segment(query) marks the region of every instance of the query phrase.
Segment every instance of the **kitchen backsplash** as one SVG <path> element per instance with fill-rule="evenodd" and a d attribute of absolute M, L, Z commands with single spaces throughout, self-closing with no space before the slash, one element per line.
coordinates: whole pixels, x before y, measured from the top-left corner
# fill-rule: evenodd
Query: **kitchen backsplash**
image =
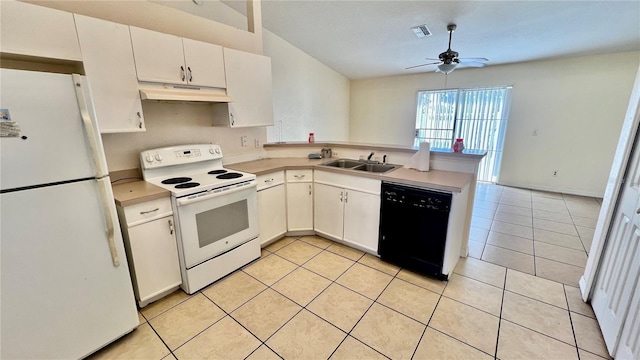
<path fill-rule="evenodd" d="M 143 101 L 143 109 L 147 132 L 137 133 L 105 134 L 102 135 L 109 171 L 115 171 L 139 168 L 139 153 L 143 150 L 180 144 L 213 143 L 220 145 L 226 159 L 244 159 L 248 160 L 261 156 L 263 151 L 262 146 L 266 140 L 266 127 L 230 128 L 212 127 L 211 104 L 175 103 L 152 101 Z M 241 136 L 246 136 L 246 146 L 242 146 Z"/>

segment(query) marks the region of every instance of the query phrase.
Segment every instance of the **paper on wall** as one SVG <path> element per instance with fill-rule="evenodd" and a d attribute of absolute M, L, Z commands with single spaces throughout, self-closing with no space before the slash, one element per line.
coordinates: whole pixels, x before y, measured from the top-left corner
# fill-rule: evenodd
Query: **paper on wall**
<path fill-rule="evenodd" d="M 410 168 L 416 169 L 420 171 L 429 171 L 430 151 L 430 142 L 421 142 L 419 148 L 419 149 L 410 159 L 408 163 L 405 167 Z"/>

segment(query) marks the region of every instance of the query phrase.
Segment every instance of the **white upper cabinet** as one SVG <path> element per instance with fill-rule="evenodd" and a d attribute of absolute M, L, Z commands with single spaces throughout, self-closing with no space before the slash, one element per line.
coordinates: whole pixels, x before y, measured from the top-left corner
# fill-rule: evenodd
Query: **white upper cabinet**
<path fill-rule="evenodd" d="M 224 88 L 226 84 L 224 70 L 224 62 L 221 46 L 180 37 L 131 26 L 130 30 L 138 80 L 150 82 L 172 84 L 184 84 L 220 88 Z"/>
<path fill-rule="evenodd" d="M 5 53 L 77 61 L 82 59 L 72 13 L 67 12 L 36 5 L 14 1 L 2 0 L 0 4 L 0 30 L 1 34 L 0 45 L 0 50 Z"/>
<path fill-rule="evenodd" d="M 214 119 L 214 125 L 237 127 L 264 126 L 273 125 L 273 107 L 271 61 L 269 57 L 240 51 L 232 49 L 224 48 L 224 59 L 227 87 L 227 95 L 234 100 L 228 104 L 216 104 L 217 109 Z"/>
<path fill-rule="evenodd" d="M 226 88 L 226 81 L 224 67 L 223 49 L 221 46 L 207 43 L 190 39 L 183 38 L 183 46 L 185 61 L 187 68 L 187 80 L 190 85 L 222 88 Z"/>
<path fill-rule="evenodd" d="M 83 64 L 90 86 L 99 127 L 102 133 L 130 132 L 146 131 L 144 123 L 133 54 L 128 26 L 81 15 L 74 14 L 82 55 Z"/>

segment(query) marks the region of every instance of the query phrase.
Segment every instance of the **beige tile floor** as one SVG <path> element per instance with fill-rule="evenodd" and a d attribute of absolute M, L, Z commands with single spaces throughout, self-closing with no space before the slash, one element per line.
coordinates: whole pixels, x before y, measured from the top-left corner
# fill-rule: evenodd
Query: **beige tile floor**
<path fill-rule="evenodd" d="M 512 269 L 573 286 L 577 286 L 580 277 L 584 271 L 602 201 L 596 198 L 508 187 L 487 183 L 478 183 L 475 200 L 470 236 L 469 256 Z"/>
<path fill-rule="evenodd" d="M 140 325 L 135 331 L 95 354 L 91 358 L 151 359 L 387 359 L 601 359 L 607 355 L 600 331 L 590 306 L 582 302 L 577 288 L 473 258 L 462 258 L 448 282 L 433 280 L 383 262 L 375 257 L 318 237 L 283 238 L 264 249 L 261 258 L 191 296 L 179 291 L 142 309 L 140 313 Z"/>

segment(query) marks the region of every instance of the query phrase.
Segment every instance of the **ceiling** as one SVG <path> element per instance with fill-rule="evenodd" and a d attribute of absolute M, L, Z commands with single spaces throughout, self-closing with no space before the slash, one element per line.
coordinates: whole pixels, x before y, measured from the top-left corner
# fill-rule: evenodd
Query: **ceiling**
<path fill-rule="evenodd" d="M 455 23 L 459 26 L 453 34 L 452 49 L 459 52 L 460 57 L 485 57 L 489 59 L 488 66 L 502 64 L 563 57 L 640 50 L 640 1 L 477 1 L 430 1 L 368 0 L 364 1 L 292 0 L 262 0 L 263 26 L 326 65 L 350 79 L 356 79 L 434 71 L 436 66 L 427 66 L 408 70 L 404 68 L 429 62 L 424 58 L 438 58 L 438 54 L 446 50 L 448 43 L 447 23 Z M 426 24 L 434 35 L 418 39 L 410 27 Z M 246 1 L 223 0 L 224 4 L 246 14 Z"/>

